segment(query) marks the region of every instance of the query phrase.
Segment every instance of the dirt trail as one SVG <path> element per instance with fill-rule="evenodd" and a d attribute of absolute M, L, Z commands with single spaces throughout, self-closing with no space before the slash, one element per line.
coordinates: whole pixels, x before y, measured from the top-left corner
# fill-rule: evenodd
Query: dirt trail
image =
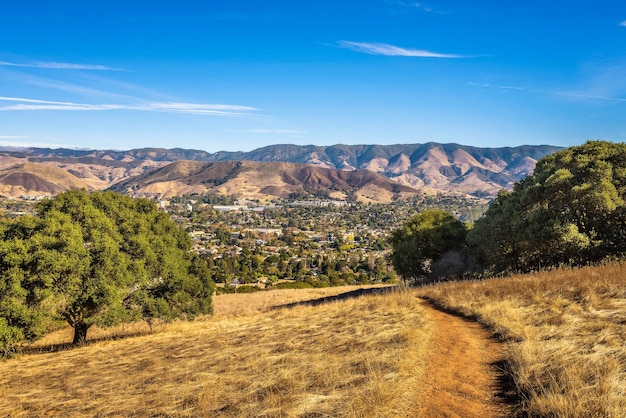
<path fill-rule="evenodd" d="M 434 330 L 431 349 L 426 370 L 419 384 L 423 388 L 418 400 L 418 405 L 415 416 L 432 418 L 441 417 L 479 417 L 484 418 L 509 416 L 510 410 L 498 396 L 500 388 L 497 380 L 501 377 L 496 364 L 503 359 L 502 348 L 498 342 L 491 338 L 490 334 L 478 324 L 443 312 L 435 308 L 424 299 L 421 304 L 433 322 Z"/>

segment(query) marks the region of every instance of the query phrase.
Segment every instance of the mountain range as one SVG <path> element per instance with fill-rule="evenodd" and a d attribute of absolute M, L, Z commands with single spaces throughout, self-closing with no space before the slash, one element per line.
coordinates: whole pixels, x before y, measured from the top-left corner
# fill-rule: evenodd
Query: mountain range
<path fill-rule="evenodd" d="M 0 194 L 11 196 L 27 194 L 50 194 L 74 187 L 96 190 L 111 188 L 120 191 L 138 193 L 157 193 L 172 195 L 188 192 L 203 192 L 275 196 L 283 197 L 288 194 L 327 191 L 337 197 L 348 192 L 362 190 L 360 196 L 384 194 L 384 200 L 397 193 L 421 192 L 491 197 L 504 188 L 511 188 L 514 183 L 532 172 L 537 160 L 562 148 L 548 145 L 493 148 L 484 148 L 431 142 L 424 144 L 386 145 L 344 145 L 322 146 L 273 145 L 246 152 L 221 152 L 211 153 L 201 150 L 148 148 L 123 151 L 34 148 L 15 149 L 7 148 L 0 151 Z"/>

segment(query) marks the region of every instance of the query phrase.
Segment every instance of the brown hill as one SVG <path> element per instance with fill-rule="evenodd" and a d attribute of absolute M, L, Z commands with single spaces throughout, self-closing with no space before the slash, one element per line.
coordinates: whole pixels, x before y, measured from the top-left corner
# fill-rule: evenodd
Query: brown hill
<path fill-rule="evenodd" d="M 246 152 L 224 152 L 210 153 L 199 150 L 147 148 L 123 151 L 54 149 L 43 148 L 7 149 L 0 150 L 0 169 L 30 162 L 61 168 L 81 179 L 91 188 L 104 189 L 153 169 L 166 166 L 172 162 L 186 160 L 206 163 L 248 161 L 309 164 L 318 168 L 331 168 L 348 172 L 368 170 L 381 174 L 399 184 L 419 189 L 425 193 L 453 195 L 495 196 L 500 189 L 512 187 L 514 183 L 533 171 L 537 159 L 561 149 L 553 146 L 530 146 L 491 148 L 482 148 L 452 144 L 426 143 L 428 144 L 302 146 L 294 145 L 273 145 Z M 154 184 L 153 188 L 172 193 L 183 190 L 189 192 L 206 190 L 204 186 L 192 182 L 182 189 L 179 182 Z M 302 182 L 308 187 L 317 181 L 320 188 L 324 182 L 331 190 L 333 181 L 345 182 L 342 176 L 326 177 L 330 182 L 317 178 L 317 174 L 310 172 L 311 178 Z M 275 195 L 279 192 L 273 184 L 264 193 Z M 231 193 L 238 193 L 233 182 L 228 188 Z M 250 188 L 250 184 L 240 184 L 244 192 Z M 291 181 L 288 175 L 278 183 Z"/>
<path fill-rule="evenodd" d="M 355 194 L 358 199 L 366 201 L 387 202 L 395 195 L 411 195 L 418 192 L 414 188 L 396 183 L 382 175 L 366 170 L 346 171 L 293 163 L 267 163 L 247 161 L 234 161 L 207 163 L 192 161 L 178 161 L 114 185 L 111 189 L 119 192 L 142 195 L 159 194 L 167 196 L 196 192 L 201 193 L 235 194 L 244 197 L 264 200 L 275 197 L 285 198 L 296 195 L 314 195 L 340 199 L 345 199 L 348 194 Z"/>
<path fill-rule="evenodd" d="M 24 195 L 52 195 L 69 189 L 78 188 L 92 189 L 86 182 L 63 169 L 34 163 L 28 163 L 6 168 L 0 170 L 0 194 L 14 197 Z"/>

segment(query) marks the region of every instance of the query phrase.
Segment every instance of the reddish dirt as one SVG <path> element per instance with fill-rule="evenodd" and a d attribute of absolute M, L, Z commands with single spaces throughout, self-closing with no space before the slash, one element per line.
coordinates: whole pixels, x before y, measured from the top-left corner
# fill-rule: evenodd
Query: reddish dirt
<path fill-rule="evenodd" d="M 501 374 L 496 366 L 503 358 L 502 347 L 489 333 L 478 324 L 441 311 L 435 308 L 428 302 L 423 300 L 422 305 L 433 322 L 434 331 L 426 370 L 420 382 L 421 390 L 415 416 L 432 418 L 443 417 L 476 417 L 487 418 L 508 416 L 511 411 L 498 395 L 501 391 L 498 382 Z"/>

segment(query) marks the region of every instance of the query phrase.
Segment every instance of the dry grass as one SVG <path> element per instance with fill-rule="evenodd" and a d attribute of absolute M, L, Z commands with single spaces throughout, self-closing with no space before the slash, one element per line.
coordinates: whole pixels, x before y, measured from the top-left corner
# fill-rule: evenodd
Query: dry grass
<path fill-rule="evenodd" d="M 347 286 L 323 288 L 297 289 L 280 289 L 264 292 L 257 292 L 246 294 L 223 294 L 213 297 L 214 313 L 213 318 L 245 316 L 265 313 L 275 308 L 304 301 L 308 301 L 365 289 L 390 287 L 386 285 L 378 285 L 358 286 Z M 145 321 L 111 328 L 103 329 L 96 326 L 91 327 L 88 332 L 88 340 L 92 342 L 97 341 L 112 340 L 134 336 L 148 335 L 152 332 Z M 56 351 L 69 347 L 73 337 L 73 329 L 68 327 L 51 333 L 37 341 L 26 349 L 27 352 L 43 352 Z M 168 324 L 156 321 L 153 326 L 153 331 L 161 331 L 168 328 Z"/>
<path fill-rule="evenodd" d="M 162 325 L 156 333 L 115 340 L 105 340 L 80 348 L 53 353 L 24 355 L 0 364 L 0 416 L 213 416 L 236 417 L 366 417 L 409 416 L 432 330 L 424 319 L 414 292 L 396 291 L 325 303 L 315 306 L 306 305 L 269 310 L 268 306 L 296 300 L 258 301 L 255 309 L 251 300 L 262 295 L 222 295 L 215 298 L 216 316 L 189 323 Z M 238 316 L 227 315 L 232 310 L 237 310 Z"/>
<path fill-rule="evenodd" d="M 424 288 L 419 291 L 443 306 L 477 318 L 508 341 L 507 355 L 509 359 L 512 376 L 522 396 L 518 410 L 521 416 L 578 417 L 626 417 L 626 264 L 616 263 L 603 266 L 541 273 L 475 282 L 452 283 Z"/>

